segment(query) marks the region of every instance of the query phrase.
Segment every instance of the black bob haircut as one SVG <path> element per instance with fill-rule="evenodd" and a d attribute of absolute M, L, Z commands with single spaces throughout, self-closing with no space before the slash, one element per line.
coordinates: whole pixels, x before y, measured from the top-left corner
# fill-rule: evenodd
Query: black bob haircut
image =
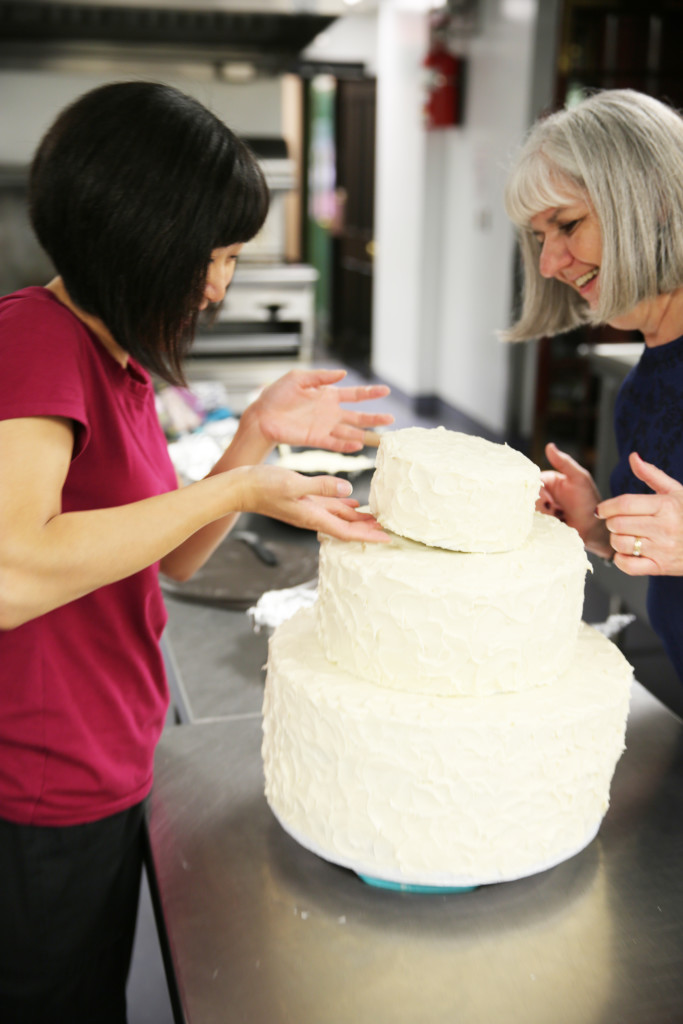
<path fill-rule="evenodd" d="M 72 300 L 85 312 L 100 318 L 118 344 L 150 371 L 172 384 L 184 384 L 182 361 L 193 341 L 212 249 L 249 241 L 260 229 L 268 212 L 269 194 L 261 169 L 247 145 L 198 101 L 164 84 L 135 81 L 108 84 L 84 94 L 62 112 L 40 142 L 30 170 L 29 203 L 31 222 L 38 239 L 56 267 Z"/>

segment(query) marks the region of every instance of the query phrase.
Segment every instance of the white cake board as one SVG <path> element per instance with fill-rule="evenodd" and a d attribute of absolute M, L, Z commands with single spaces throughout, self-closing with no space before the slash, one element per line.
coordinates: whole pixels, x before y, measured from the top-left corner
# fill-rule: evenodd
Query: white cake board
<path fill-rule="evenodd" d="M 469 890 L 484 885 L 514 881 L 546 871 L 575 856 L 587 847 L 597 835 L 602 819 L 590 827 L 584 839 L 575 847 L 567 850 L 546 861 L 539 862 L 520 873 L 505 874 L 499 873 L 478 876 L 462 875 L 453 875 L 446 872 L 412 872 L 408 874 L 379 870 L 375 864 L 362 863 L 346 857 L 333 854 L 321 848 L 317 843 L 288 825 L 271 807 L 272 812 L 284 831 L 300 845 L 324 860 L 353 871 L 362 878 L 373 879 L 379 884 L 386 883 L 390 887 L 421 890 L 432 888 L 436 890 L 453 889 Z"/>

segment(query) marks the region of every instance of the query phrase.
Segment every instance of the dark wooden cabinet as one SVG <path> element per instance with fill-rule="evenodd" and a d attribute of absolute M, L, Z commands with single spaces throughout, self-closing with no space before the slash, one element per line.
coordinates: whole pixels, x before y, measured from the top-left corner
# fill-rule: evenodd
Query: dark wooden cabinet
<path fill-rule="evenodd" d="M 566 0 L 563 12 L 556 86 L 556 104 L 561 107 L 576 91 L 597 88 L 632 88 L 666 100 L 676 107 L 683 107 L 683 66 L 681 60 L 681 45 L 683 41 L 683 3 L 679 0 Z"/>
<path fill-rule="evenodd" d="M 374 235 L 375 141 L 376 83 L 374 79 L 338 80 L 336 116 L 337 189 L 342 201 L 339 222 L 334 233 L 331 326 L 331 349 L 348 363 L 364 370 L 368 369 L 371 349 Z"/>
<path fill-rule="evenodd" d="M 543 338 L 538 341 L 536 391 L 530 456 L 538 465 L 547 466 L 544 452 L 545 444 L 551 440 L 593 473 L 596 462 L 596 443 L 598 426 L 599 382 L 590 363 L 589 352 L 593 345 L 636 341 L 642 340 L 638 332 L 623 332 L 604 326 L 596 328 L 583 328 L 550 338 Z"/>

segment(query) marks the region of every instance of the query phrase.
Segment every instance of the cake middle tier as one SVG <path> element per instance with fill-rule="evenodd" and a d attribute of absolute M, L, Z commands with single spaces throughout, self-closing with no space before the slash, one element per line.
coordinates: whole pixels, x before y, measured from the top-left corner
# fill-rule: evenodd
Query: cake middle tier
<path fill-rule="evenodd" d="M 523 691 L 552 682 L 571 662 L 582 612 L 585 575 L 590 566 L 578 533 L 554 518 L 535 513 L 530 539 L 515 551 L 500 553 L 461 553 L 425 546 L 392 534 L 392 544 L 360 544 L 321 537 L 317 614 L 318 632 L 326 657 L 352 675 L 391 689 L 441 695 L 482 695 Z"/>

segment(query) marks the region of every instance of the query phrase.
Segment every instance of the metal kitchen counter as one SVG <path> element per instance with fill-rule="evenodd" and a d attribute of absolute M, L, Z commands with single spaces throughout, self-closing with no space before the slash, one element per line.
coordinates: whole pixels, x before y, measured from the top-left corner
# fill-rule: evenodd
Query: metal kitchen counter
<path fill-rule="evenodd" d="M 618 454 L 614 432 L 614 408 L 617 394 L 625 377 L 638 361 L 644 348 L 644 342 L 626 342 L 624 343 L 606 343 L 584 346 L 580 351 L 587 356 L 591 369 L 599 379 L 600 383 L 596 445 L 596 463 L 594 476 L 600 492 L 606 496 L 609 492 L 609 476 L 618 459 Z"/>
<path fill-rule="evenodd" d="M 167 729 L 159 746 L 149 819 L 152 882 L 156 887 L 177 990 L 187 1024 L 516 1024 L 672 1024 L 683 1019 L 683 729 L 680 721 L 636 683 L 627 734 L 627 749 L 616 769 L 610 809 L 597 838 L 585 851 L 550 871 L 515 882 L 483 887 L 470 893 L 434 895 L 400 893 L 367 887 L 351 872 L 325 862 L 299 846 L 277 825 L 264 800 L 260 752 L 261 724 L 258 712 Z"/>
<path fill-rule="evenodd" d="M 614 412 L 617 395 L 625 377 L 639 359 L 644 348 L 644 342 L 625 342 L 620 343 L 606 343 L 584 346 L 581 350 L 587 357 L 591 368 L 599 380 L 599 394 L 594 477 L 600 492 L 605 497 L 610 494 L 609 476 L 619 459 L 614 428 Z M 645 623 L 650 624 L 646 608 L 648 579 L 644 577 L 632 577 L 604 564 L 601 559 L 589 555 L 593 568 L 595 582 L 612 597 L 611 611 L 616 612 L 624 607 L 633 612 Z"/>
<path fill-rule="evenodd" d="M 318 543 L 314 534 L 259 515 L 245 513 L 239 519 L 235 532 L 252 531 L 279 557 L 278 567 L 265 567 L 253 552 L 233 541 L 234 533 L 223 543 L 244 553 L 243 561 L 219 558 L 218 573 L 209 572 L 209 582 L 223 575 L 225 584 L 232 586 L 233 608 L 229 601 L 187 600 L 162 583 L 168 615 L 168 626 L 163 645 L 173 700 L 181 721 L 191 723 L 260 712 L 265 675 L 264 668 L 267 656 L 267 631 L 256 633 L 246 612 L 235 608 L 257 602 L 262 589 L 280 589 L 316 579 Z M 360 501 L 369 489 L 369 482 L 364 479 L 356 483 Z M 201 570 L 190 583 L 201 577 Z"/>

